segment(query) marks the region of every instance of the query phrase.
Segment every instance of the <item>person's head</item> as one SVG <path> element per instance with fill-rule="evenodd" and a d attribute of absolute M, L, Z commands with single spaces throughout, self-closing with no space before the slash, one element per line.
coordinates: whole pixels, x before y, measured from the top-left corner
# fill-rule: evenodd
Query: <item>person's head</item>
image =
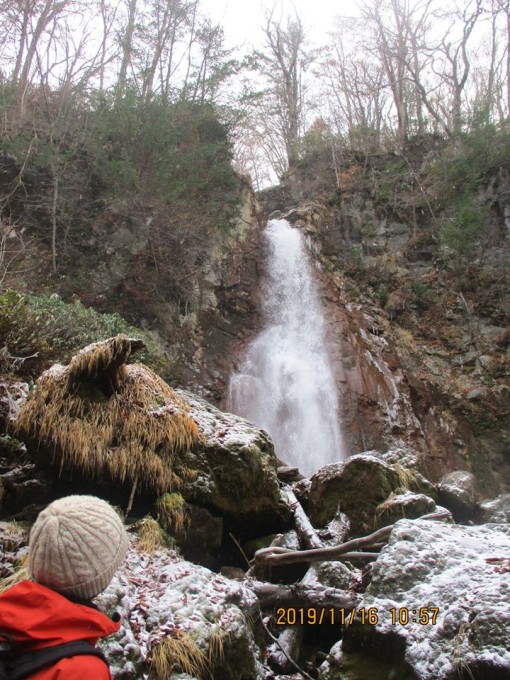
<path fill-rule="evenodd" d="M 29 574 L 33 580 L 64 595 L 86 600 L 92 599 L 106 589 L 125 557 L 128 546 L 128 537 L 121 519 L 112 507 L 105 501 L 93 496 L 83 495 L 73 495 L 55 501 L 41 512 L 31 530 L 29 542 Z"/>

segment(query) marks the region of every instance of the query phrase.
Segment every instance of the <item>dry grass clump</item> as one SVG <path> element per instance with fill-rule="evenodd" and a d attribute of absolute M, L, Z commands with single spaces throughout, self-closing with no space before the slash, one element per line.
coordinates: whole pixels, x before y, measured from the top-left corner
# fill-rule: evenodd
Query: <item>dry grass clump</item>
<path fill-rule="evenodd" d="M 398 494 L 397 492 L 391 492 L 387 498 L 376 507 L 375 515 L 374 519 L 376 524 L 379 520 L 383 519 L 394 507 L 394 501 Z M 402 507 L 402 517 L 405 517 L 404 512 Z"/>
<path fill-rule="evenodd" d="M 138 522 L 134 527 L 138 537 L 138 548 L 143 552 L 151 553 L 160 548 L 168 547 L 168 539 L 163 529 L 155 519 L 149 516 L 147 516 Z"/>
<path fill-rule="evenodd" d="M 140 364 L 128 365 L 124 363 L 133 351 L 141 347 L 141 342 L 119 335 L 114 338 L 88 346 L 75 356 L 67 367 L 55 366 L 42 374 L 21 410 L 15 424 L 15 432 L 28 443 L 33 454 L 41 459 L 44 455 L 63 469 L 96 478 L 107 475 L 120 484 L 144 486 L 158 494 L 180 487 L 186 471 L 179 467 L 178 454 L 189 449 L 198 440 L 198 426 L 188 412 L 188 406 L 166 383 L 148 368 Z"/>
<path fill-rule="evenodd" d="M 174 633 L 152 647 L 151 654 L 150 678 L 154 680 L 167 680 L 173 672 L 178 670 L 191 676 L 200 678 L 211 677 L 208 668 L 208 659 L 206 655 L 198 646 L 190 635 L 177 629 Z"/>
<path fill-rule="evenodd" d="M 151 651 L 150 676 L 151 680 L 166 680 L 175 672 L 182 672 L 194 677 L 204 680 L 212 678 L 215 665 L 223 660 L 224 652 L 225 634 L 217 624 L 210 634 L 207 652 L 202 651 L 191 635 L 176 628 L 168 637 L 152 646 Z"/>
<path fill-rule="evenodd" d="M 218 662 L 223 662 L 225 641 L 228 636 L 224 632 L 219 625 L 215 625 L 214 629 L 210 633 L 209 640 L 208 657 L 209 663 L 212 667 Z"/>
<path fill-rule="evenodd" d="M 402 492 L 415 489 L 417 485 L 415 472 L 413 470 L 406 468 L 399 463 L 397 463 L 392 466 L 397 474 L 397 476 L 402 488 L 401 491 Z"/>

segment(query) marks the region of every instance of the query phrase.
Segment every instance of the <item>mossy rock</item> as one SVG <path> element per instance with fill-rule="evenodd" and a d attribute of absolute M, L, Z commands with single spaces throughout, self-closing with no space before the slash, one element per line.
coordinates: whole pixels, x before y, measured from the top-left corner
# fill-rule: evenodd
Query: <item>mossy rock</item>
<path fill-rule="evenodd" d="M 132 353 L 142 348 L 143 343 L 122 334 L 86 347 L 73 357 L 67 366 L 56 365 L 43 373 L 21 407 L 14 425 L 14 433 L 24 441 L 31 459 L 55 478 L 94 485 L 127 493 L 133 489 L 150 500 L 160 499 L 159 515 L 170 531 L 177 536 L 185 523 L 184 501 L 208 508 L 214 515 L 229 518 L 229 527 L 240 527 L 243 537 L 284 530 L 290 516 L 289 510 L 282 505 L 276 471 L 277 461 L 271 440 L 264 432 L 242 418 L 224 413 L 191 393 L 175 390 L 146 366 L 128 362 Z"/>
<path fill-rule="evenodd" d="M 393 493 L 402 488 L 403 480 L 398 471 L 375 456 L 368 454 L 358 454 L 341 463 L 328 465 L 322 468 L 313 476 L 308 499 L 308 507 L 311 520 L 317 526 L 323 526 L 333 519 L 338 508 L 349 517 L 352 533 L 359 535 L 370 533 L 374 528 L 378 507 Z"/>
<path fill-rule="evenodd" d="M 277 462 L 273 445 L 266 433 L 239 416 L 224 413 L 196 395 L 182 390 L 176 390 L 177 395 L 188 405 L 189 414 L 197 423 L 200 435 L 200 444 L 187 452 L 183 459 L 184 465 L 197 473 L 197 477 L 185 483 L 181 491 L 187 501 L 213 509 L 240 526 L 244 525 L 243 534 L 254 536 L 282 530 L 288 523 L 290 511 L 281 503 L 278 479 L 276 474 Z"/>

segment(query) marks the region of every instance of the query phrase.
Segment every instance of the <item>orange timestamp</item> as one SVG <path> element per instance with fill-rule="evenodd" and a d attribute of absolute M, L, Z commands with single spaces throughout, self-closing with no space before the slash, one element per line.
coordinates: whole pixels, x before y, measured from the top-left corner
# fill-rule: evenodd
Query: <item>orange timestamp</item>
<path fill-rule="evenodd" d="M 276 625 L 287 626 L 298 625 L 320 625 L 324 624 L 337 625 L 351 625 L 355 622 L 363 624 L 376 625 L 381 619 L 380 612 L 376 607 L 360 608 L 339 608 L 303 607 L 299 608 L 291 607 L 281 607 L 276 609 Z M 436 624 L 439 611 L 439 607 L 423 607 L 415 609 L 404 607 L 394 607 L 389 609 L 392 624 L 399 624 L 404 626 L 413 623 L 423 625 Z"/>

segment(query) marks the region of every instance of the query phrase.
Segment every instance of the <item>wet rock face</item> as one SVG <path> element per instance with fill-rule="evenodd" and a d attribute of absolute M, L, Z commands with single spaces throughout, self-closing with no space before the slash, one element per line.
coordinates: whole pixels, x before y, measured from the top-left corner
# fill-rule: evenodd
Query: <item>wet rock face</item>
<path fill-rule="evenodd" d="M 328 342 L 335 368 L 342 411 L 341 418 L 347 451 L 354 453 L 372 448 L 410 447 L 421 455 L 421 469 L 434 481 L 453 469 L 467 469 L 477 476 L 480 491 L 487 495 L 508 491 L 509 468 L 507 415 L 510 403 L 506 385 L 508 373 L 508 291 L 506 275 L 509 249 L 502 232 L 484 265 L 473 264 L 475 278 L 459 296 L 453 270 L 446 272 L 437 266 L 438 238 L 428 219 L 418 225 L 396 206 L 386 206 L 375 200 L 362 167 L 354 161 L 339 174 L 324 175 L 323 180 L 329 183 L 329 200 L 321 200 L 314 194 L 305 168 L 299 169 L 284 182 L 292 200 L 274 206 L 309 236 L 309 245 L 321 267 L 317 269 L 328 326 Z"/>
<path fill-rule="evenodd" d="M 260 312 L 259 287 L 260 268 L 264 258 L 259 222 L 260 208 L 249 185 L 244 185 L 241 194 L 240 214 L 227 236 L 219 229 L 212 236 L 207 259 L 201 265 L 202 269 L 195 282 L 195 301 L 180 317 L 180 331 L 171 323 L 166 334 L 173 339 L 171 351 L 173 376 L 180 385 L 200 394 L 216 405 L 221 405 L 226 397 L 228 382 L 244 346 L 258 329 Z M 160 324 L 169 316 L 168 310 L 162 310 Z"/>
<path fill-rule="evenodd" d="M 510 594 L 510 568 L 506 555 L 510 554 L 510 528 L 504 525 L 467 527 L 419 520 L 415 521 L 401 520 L 396 524 L 389 541 L 374 566 L 372 580 L 360 605 L 365 609 L 373 607 L 377 614 L 377 625 L 357 624 L 346 628 L 343 640 L 343 652 L 355 652 L 363 649 L 366 654 L 373 654 L 383 646 L 392 647 L 395 662 L 406 662 L 420 680 L 452 680 L 457 677 L 507 678 L 510 666 L 510 616 L 508 605 Z"/>

